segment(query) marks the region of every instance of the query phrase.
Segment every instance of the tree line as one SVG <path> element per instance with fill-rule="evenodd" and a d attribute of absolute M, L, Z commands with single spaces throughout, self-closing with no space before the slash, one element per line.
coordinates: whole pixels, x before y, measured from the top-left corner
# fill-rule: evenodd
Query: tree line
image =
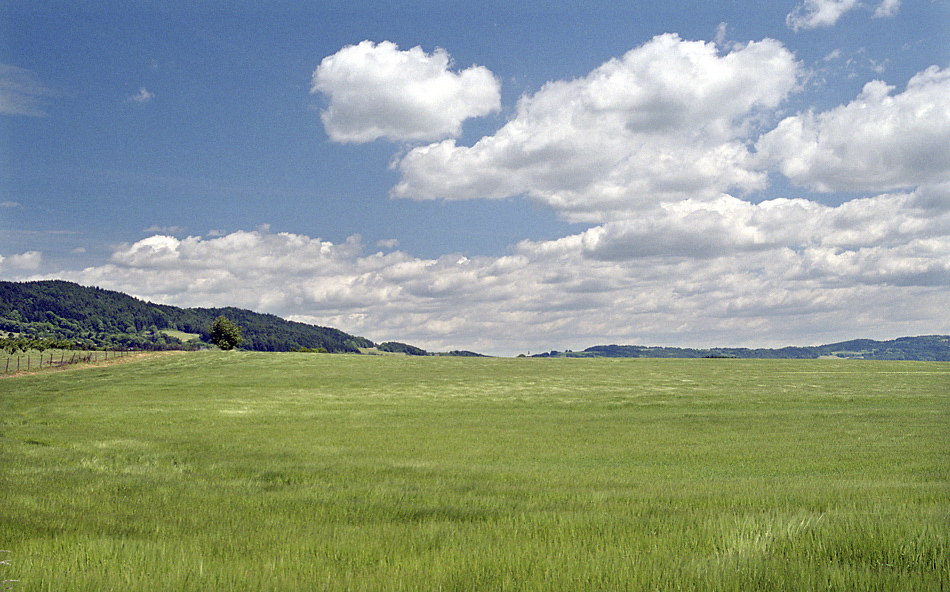
<path fill-rule="evenodd" d="M 33 339 L 18 337 L 4 337 L 0 339 L 0 351 L 4 351 L 13 356 L 19 352 L 37 351 L 41 353 L 47 350 L 57 349 L 60 350 L 83 349 L 74 342 L 64 339 Z"/>

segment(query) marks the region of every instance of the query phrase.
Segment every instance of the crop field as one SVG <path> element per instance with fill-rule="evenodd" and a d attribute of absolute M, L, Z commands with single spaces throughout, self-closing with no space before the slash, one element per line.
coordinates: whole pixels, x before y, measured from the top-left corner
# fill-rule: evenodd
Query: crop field
<path fill-rule="evenodd" d="M 925 362 L 579 359 L 508 359 L 213 352 L 163 354 L 124 363 L 0 379 L 0 551 L 0 591 L 361 590 L 561 590 L 950 590 L 950 363 Z"/>

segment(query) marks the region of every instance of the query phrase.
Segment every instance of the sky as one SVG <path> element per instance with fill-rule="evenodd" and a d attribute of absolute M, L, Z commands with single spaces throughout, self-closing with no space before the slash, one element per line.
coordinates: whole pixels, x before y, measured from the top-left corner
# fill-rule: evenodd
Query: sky
<path fill-rule="evenodd" d="M 403 341 L 435 352 L 462 349 L 502 356 L 612 344 L 769 347 L 950 333 L 950 0 L 726 0 L 565 2 L 545 0 L 242 2 L 0 0 L 0 280 L 61 279 L 128 293 L 145 300 L 186 307 L 237 306 L 385 341 Z"/>

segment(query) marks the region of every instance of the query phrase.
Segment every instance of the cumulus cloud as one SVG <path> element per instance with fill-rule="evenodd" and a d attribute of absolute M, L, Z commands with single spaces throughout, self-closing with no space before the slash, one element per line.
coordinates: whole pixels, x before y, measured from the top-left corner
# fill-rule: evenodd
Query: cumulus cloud
<path fill-rule="evenodd" d="M 0 271 L 8 272 L 15 271 L 33 271 L 39 269 L 42 264 L 42 253 L 38 251 L 29 251 L 19 254 L 15 254 L 5 257 L 0 254 Z"/>
<path fill-rule="evenodd" d="M 498 198 L 522 194 L 562 212 L 568 218 L 584 221 L 602 220 L 605 212 L 636 209 L 662 201 L 715 196 L 729 189 L 745 191 L 764 187 L 766 175 L 754 167 L 747 145 L 748 137 L 766 115 L 786 98 L 796 85 L 801 70 L 793 55 L 778 42 L 770 39 L 739 46 L 722 56 L 714 43 L 685 41 L 670 33 L 658 37 L 618 59 L 610 60 L 582 79 L 550 82 L 533 95 L 521 97 L 514 117 L 496 133 L 467 148 L 450 139 L 411 150 L 396 164 L 402 178 L 393 190 L 395 196 L 416 199 L 447 199 Z"/>
<path fill-rule="evenodd" d="M 870 81 L 854 101 L 822 113 L 807 112 L 783 119 L 775 129 L 763 135 L 755 145 L 759 155 L 774 165 L 795 184 L 817 191 L 884 191 L 950 181 L 950 77 L 950 70 L 934 66 L 915 75 L 901 94 L 893 95 L 894 88 L 881 81 Z"/>
<path fill-rule="evenodd" d="M 500 83 L 487 68 L 476 65 L 460 71 L 452 71 L 453 64 L 448 53 L 439 47 L 429 55 L 419 46 L 402 52 L 394 43 L 386 41 L 377 44 L 365 40 L 359 44 L 345 47 L 335 54 L 324 58 L 313 74 L 311 92 L 325 94 L 330 104 L 320 115 L 327 133 L 334 142 L 361 143 L 383 138 L 396 141 L 427 141 L 460 135 L 463 121 L 469 118 L 483 116 L 500 110 Z"/>
<path fill-rule="evenodd" d="M 761 344 L 764 335 L 782 345 L 822 335 L 884 335 L 949 331 L 944 308 L 950 285 L 950 185 L 864 198 L 833 207 L 802 199 L 774 199 L 755 204 L 724 193 L 715 199 L 664 203 L 638 219 L 615 220 L 557 240 L 520 242 L 504 256 L 418 258 L 402 251 L 368 253 L 358 235 L 338 244 L 297 234 L 241 231 L 214 238 L 153 236 L 117 249 L 110 263 L 59 277 L 183 306 L 235 305 L 346 330 L 378 340 L 399 339 L 431 349 L 471 349 L 506 354 L 541 347 L 573 347 L 604 342 L 651 343 Z"/>
<path fill-rule="evenodd" d="M 665 34 L 576 80 L 552 82 L 520 100 L 509 122 L 468 148 L 448 139 L 413 148 L 395 162 L 401 177 L 392 194 L 413 199 L 462 199 L 526 195 L 573 220 L 588 221 L 588 229 L 555 240 L 521 241 L 500 256 L 418 258 L 398 249 L 398 241 L 379 241 L 368 250 L 358 235 L 339 244 L 298 234 L 273 232 L 267 228 L 180 239 L 160 233 L 116 249 L 109 263 L 56 277 L 123 291 L 161 302 L 186 306 L 235 305 L 360 334 L 379 341 L 396 339 L 434 350 L 469 349 L 501 354 L 608 343 L 704 345 L 784 345 L 859 336 L 879 337 L 950 332 L 945 306 L 950 294 L 950 129 L 948 71 L 934 67 L 914 75 L 902 93 L 879 82 L 870 82 L 856 99 L 829 111 L 800 113 L 772 121 L 801 78 L 801 66 L 780 43 L 770 40 L 721 48 Z M 753 200 L 743 193 L 765 187 L 767 173 L 779 171 L 798 185 L 818 191 L 862 191 L 864 196 L 833 206 L 800 197 Z"/>
<path fill-rule="evenodd" d="M 6 64 L 0 63 L 0 114 L 36 117 L 46 117 L 46 113 L 42 108 L 43 101 L 54 94 L 40 79 L 35 73 L 29 70 Z"/>
<path fill-rule="evenodd" d="M 856 199 L 834 208 L 803 199 L 774 199 L 755 204 L 727 195 L 712 201 L 687 201 L 665 204 L 641 218 L 611 222 L 591 229 L 581 234 L 581 247 L 587 257 L 603 260 L 626 260 L 652 256 L 682 257 L 705 259 L 778 249 L 789 249 L 801 253 L 811 249 L 823 249 L 842 252 L 873 248 L 891 248 L 903 245 L 920 237 L 943 239 L 950 233 L 950 213 L 928 206 L 919 193 L 907 194 L 886 194 L 872 198 Z"/>

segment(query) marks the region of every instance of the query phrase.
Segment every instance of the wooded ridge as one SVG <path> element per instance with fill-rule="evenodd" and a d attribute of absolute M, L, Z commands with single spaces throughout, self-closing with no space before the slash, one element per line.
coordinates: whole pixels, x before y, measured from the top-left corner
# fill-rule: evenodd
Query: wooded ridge
<path fill-rule="evenodd" d="M 567 350 L 563 352 L 554 351 L 538 354 L 532 357 L 606 357 L 633 358 L 739 358 L 762 359 L 815 359 L 825 357 L 888 360 L 950 361 L 950 335 L 929 335 L 927 336 L 905 337 L 884 341 L 860 339 L 824 345 L 799 347 L 793 346 L 774 349 L 766 348 L 714 348 L 706 349 L 628 345 L 608 345 L 594 346 L 578 352 Z"/>
<path fill-rule="evenodd" d="M 88 348 L 178 349 L 200 347 L 201 343 L 182 339 L 174 333 L 197 335 L 201 342 L 208 342 L 210 326 L 214 319 L 223 315 L 240 327 L 243 339 L 242 348 L 260 351 L 285 351 L 303 349 L 358 353 L 361 348 L 371 348 L 375 345 L 371 340 L 334 329 L 285 320 L 276 316 L 233 307 L 217 308 L 184 308 L 147 302 L 123 293 L 56 280 L 29 282 L 0 282 L 0 331 L 32 339 L 68 340 Z"/>

